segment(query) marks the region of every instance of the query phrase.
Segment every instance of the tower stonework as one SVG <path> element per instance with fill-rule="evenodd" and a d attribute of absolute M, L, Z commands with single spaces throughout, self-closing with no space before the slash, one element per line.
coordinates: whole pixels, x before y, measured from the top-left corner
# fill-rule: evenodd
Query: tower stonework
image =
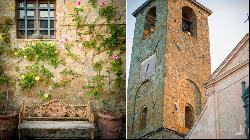
<path fill-rule="evenodd" d="M 202 108 L 206 101 L 205 91 L 203 85 L 210 75 L 211 71 L 209 41 L 208 17 L 212 12 L 195 0 L 148 0 L 132 14 L 136 17 L 136 20 L 132 52 L 128 85 L 127 114 L 128 118 L 127 127 L 127 132 L 128 138 L 181 138 L 188 132 L 199 115 Z"/>

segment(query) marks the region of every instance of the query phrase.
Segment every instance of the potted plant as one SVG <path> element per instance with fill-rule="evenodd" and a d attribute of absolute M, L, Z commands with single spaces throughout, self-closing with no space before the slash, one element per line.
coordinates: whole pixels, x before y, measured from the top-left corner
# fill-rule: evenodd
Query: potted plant
<path fill-rule="evenodd" d="M 7 89 L 6 91 L 0 90 L 0 139 L 9 139 L 16 138 L 14 133 L 15 133 L 17 129 L 18 117 L 18 113 L 17 111 L 13 111 L 12 107 L 14 102 L 13 101 L 10 97 L 9 92 Z"/>
<path fill-rule="evenodd" d="M 17 117 L 18 113 L 16 111 L 12 111 L 13 103 L 14 103 L 10 95 L 10 94 L 9 90 L 3 90 L 8 84 L 10 80 L 9 76 L 7 76 L 4 72 L 3 65 L 2 67 L 2 62 L 1 60 L 0 67 L 0 139 L 8 139 L 15 138 L 14 135 L 13 135 L 17 127 Z M 6 50 L 6 49 L 10 47 L 10 35 L 9 31 L 12 24 L 13 24 L 11 19 L 7 18 L 5 21 L 5 23 L 0 25 L 0 57 Z"/>
<path fill-rule="evenodd" d="M 118 94 L 116 94 L 116 99 L 107 100 L 101 99 L 101 94 L 104 94 L 105 77 L 106 78 L 108 77 L 103 75 L 101 73 L 103 66 L 103 61 L 99 61 L 93 64 L 93 68 L 96 73 L 96 75 L 91 78 L 90 82 L 86 84 L 83 88 L 87 89 L 90 91 L 86 95 L 93 96 L 99 101 L 99 103 L 101 106 L 98 112 L 99 119 L 98 120 L 98 125 L 100 132 L 101 138 L 104 139 L 116 139 L 120 138 L 122 130 L 122 119 L 124 115 L 121 111 L 117 106 L 118 100 L 121 92 L 123 92 L 121 89 L 121 84 L 120 84 L 122 79 L 115 79 L 115 85 L 120 85 L 116 87 L 118 90 Z M 109 73 L 114 70 L 115 66 L 111 66 L 110 70 L 106 71 Z M 110 88 L 112 81 L 110 77 L 111 76 L 108 76 L 109 81 L 108 82 Z M 119 61 L 117 57 L 113 59 L 121 64 L 122 64 L 120 59 Z M 122 75 L 122 71 L 120 71 L 119 78 L 121 78 L 120 76 Z M 110 89 L 109 92 L 113 92 Z"/>
<path fill-rule="evenodd" d="M 111 0 L 89 0 L 87 1 L 94 10 L 98 13 L 99 17 L 95 19 L 93 23 L 88 22 L 81 17 L 85 13 L 81 5 L 81 0 L 76 0 L 76 6 L 74 9 L 73 20 L 75 23 L 77 31 L 77 35 L 80 39 L 82 35 L 89 35 L 90 39 L 82 41 L 83 48 L 87 50 L 93 50 L 92 65 L 95 75 L 90 78 L 87 84 L 84 85 L 83 88 L 88 90 L 87 95 L 92 96 L 99 102 L 100 107 L 96 109 L 98 117 L 98 125 L 102 139 L 117 139 L 121 136 L 123 120 L 125 112 L 125 107 L 118 107 L 119 99 L 125 95 L 125 85 L 123 65 L 122 59 L 118 55 L 122 56 L 125 52 L 126 45 L 125 44 L 125 26 L 121 25 L 120 20 L 122 20 L 123 15 L 119 15 L 119 10 Z M 101 30 L 99 31 L 95 28 L 97 24 L 99 19 L 104 19 L 104 21 L 100 27 L 102 28 L 106 28 L 106 30 Z M 86 32 L 82 25 L 88 25 L 88 30 L 87 28 Z M 98 59 L 103 59 L 100 61 L 96 61 L 94 57 L 98 56 Z M 101 69 L 108 68 L 105 74 L 100 73 L 106 71 Z M 92 73 L 90 69 L 89 72 Z"/>

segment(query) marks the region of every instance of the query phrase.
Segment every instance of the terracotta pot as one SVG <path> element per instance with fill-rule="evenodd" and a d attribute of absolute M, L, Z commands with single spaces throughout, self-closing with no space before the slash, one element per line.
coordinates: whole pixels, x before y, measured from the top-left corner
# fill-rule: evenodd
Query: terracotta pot
<path fill-rule="evenodd" d="M 15 111 L 10 111 L 6 112 L 6 114 L 0 115 L 0 139 L 11 139 L 16 138 L 14 134 L 16 132 L 18 120 L 18 113 Z"/>
<path fill-rule="evenodd" d="M 121 135 L 122 127 L 122 117 L 123 117 L 122 113 L 116 113 L 113 115 L 109 115 L 101 113 L 98 114 L 99 117 L 98 122 L 98 126 L 100 130 L 101 138 L 102 139 L 119 139 Z"/>

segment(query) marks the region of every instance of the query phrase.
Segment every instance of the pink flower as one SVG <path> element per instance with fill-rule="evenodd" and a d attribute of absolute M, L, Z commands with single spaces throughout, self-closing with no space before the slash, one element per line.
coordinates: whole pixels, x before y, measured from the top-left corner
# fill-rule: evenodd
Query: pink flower
<path fill-rule="evenodd" d="M 102 6 L 100 7 L 104 6 L 106 2 L 104 1 L 106 0 L 99 0 L 99 6 Z"/>
<path fill-rule="evenodd" d="M 68 37 L 64 37 L 64 42 L 67 43 L 68 41 Z"/>
<path fill-rule="evenodd" d="M 77 0 L 76 3 L 77 6 L 79 7 L 81 3 L 81 0 Z"/>
<path fill-rule="evenodd" d="M 113 58 L 114 60 L 118 60 L 119 58 L 119 56 L 118 55 L 114 55 Z"/>

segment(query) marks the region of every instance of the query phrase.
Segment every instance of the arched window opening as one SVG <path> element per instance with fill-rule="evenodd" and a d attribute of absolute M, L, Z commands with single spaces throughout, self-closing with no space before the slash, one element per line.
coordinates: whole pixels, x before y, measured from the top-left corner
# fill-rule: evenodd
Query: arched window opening
<path fill-rule="evenodd" d="M 193 10 L 194 9 L 192 9 L 189 7 L 186 6 L 182 8 L 182 31 L 190 35 L 194 36 L 196 35 L 197 25 L 197 21 L 196 16 Z"/>
<path fill-rule="evenodd" d="M 187 79 L 188 83 L 190 84 L 194 94 L 195 100 L 195 107 L 196 111 L 195 114 L 197 117 L 200 113 L 202 108 L 200 107 L 202 107 L 201 96 L 201 92 L 199 88 L 195 82 L 189 79 Z"/>
<path fill-rule="evenodd" d="M 156 15 L 156 7 L 154 7 L 150 9 L 149 10 L 145 18 L 144 30 L 144 34 L 143 37 L 145 38 L 149 36 L 151 32 L 152 33 L 155 29 Z"/>
<path fill-rule="evenodd" d="M 191 129 L 191 128 L 193 124 L 193 110 L 191 106 L 186 106 L 185 109 L 185 127 Z"/>
<path fill-rule="evenodd" d="M 147 107 L 144 107 L 141 112 L 141 124 L 140 122 L 141 126 L 141 128 L 140 126 L 141 130 L 146 128 L 147 114 Z"/>

